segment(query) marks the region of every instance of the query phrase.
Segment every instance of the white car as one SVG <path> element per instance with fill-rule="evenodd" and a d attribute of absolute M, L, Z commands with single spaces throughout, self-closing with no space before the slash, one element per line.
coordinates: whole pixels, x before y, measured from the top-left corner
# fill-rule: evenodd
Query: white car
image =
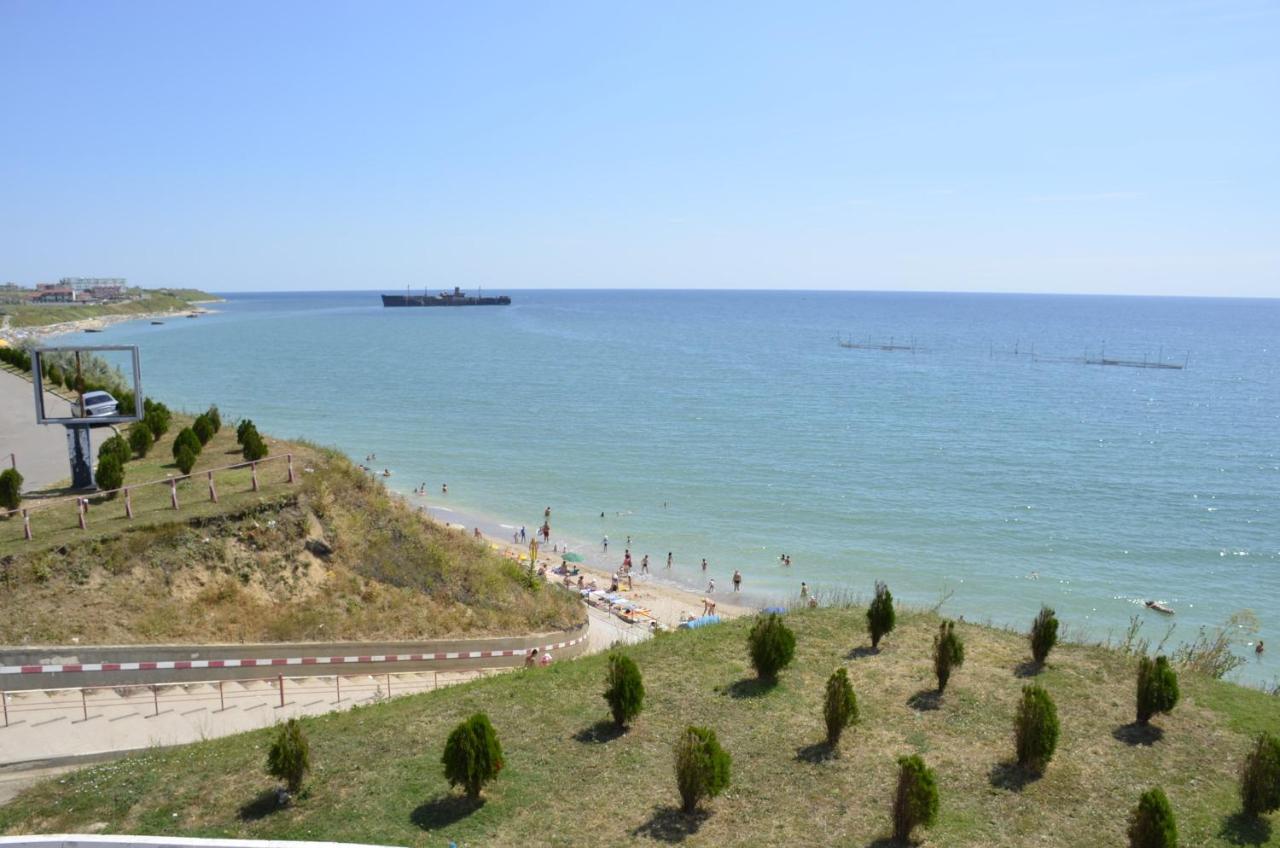
<path fill-rule="evenodd" d="M 89 391 L 84 394 L 84 417 L 109 417 L 118 415 L 118 402 L 110 393 L 103 391 Z M 72 408 L 72 415 L 79 418 L 81 414 L 81 404 L 73 401 Z"/>

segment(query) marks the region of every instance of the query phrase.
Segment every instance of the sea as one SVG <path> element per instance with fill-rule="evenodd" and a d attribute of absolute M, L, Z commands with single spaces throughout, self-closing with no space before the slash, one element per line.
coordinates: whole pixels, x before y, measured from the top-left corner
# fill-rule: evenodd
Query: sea
<path fill-rule="evenodd" d="M 507 308 L 383 309 L 377 291 L 230 294 L 202 318 L 118 324 L 84 342 L 139 345 L 145 393 L 194 412 L 216 402 L 226 420 L 249 417 L 265 432 L 330 445 L 390 476 L 387 485 L 450 521 L 508 536 L 523 525 L 531 535 L 550 506 L 553 539 L 599 564 L 618 565 L 628 545 L 637 563 L 646 553 L 655 579 L 728 598 L 733 570 L 742 572 L 744 598 L 762 604 L 796 599 L 803 583 L 821 599 L 867 598 L 882 579 L 900 602 L 1024 630 L 1045 603 L 1075 638 L 1120 640 L 1136 615 L 1141 636 L 1173 647 L 1250 609 L 1271 648 L 1259 659 L 1249 627 L 1230 630 L 1246 663 L 1233 677 L 1265 686 L 1280 677 L 1280 300 L 918 293 L 764 291 L 515 291 Z M 1096 364 L 1101 360 L 1184 366 L 1160 368 Z M 1156 599 L 1176 611 L 1166 617 L 1143 606 Z"/>

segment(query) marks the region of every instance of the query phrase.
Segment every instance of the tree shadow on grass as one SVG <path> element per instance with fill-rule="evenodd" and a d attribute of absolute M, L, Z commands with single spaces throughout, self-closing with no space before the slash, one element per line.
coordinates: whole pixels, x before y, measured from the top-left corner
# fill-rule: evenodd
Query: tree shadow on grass
<path fill-rule="evenodd" d="M 750 677 L 741 679 L 720 690 L 734 699 L 741 699 L 759 697 L 767 694 L 777 686 L 777 680 L 769 680 L 757 677 Z"/>
<path fill-rule="evenodd" d="M 465 794 L 461 795 L 451 793 L 440 795 L 422 804 L 413 810 L 410 816 L 411 823 L 424 830 L 435 830 L 453 825 L 483 807 L 486 801 L 482 798 L 471 798 Z"/>
<path fill-rule="evenodd" d="M 604 744 L 625 735 L 626 729 L 618 727 L 616 723 L 611 720 L 601 720 L 577 731 L 572 737 L 576 741 L 585 744 Z"/>
<path fill-rule="evenodd" d="M 943 695 L 942 692 L 936 689 L 922 689 L 911 696 L 907 701 L 907 705 L 913 709 L 920 712 L 935 711 L 941 707 Z"/>
<path fill-rule="evenodd" d="M 867 848 L 903 848 L 903 846 L 908 846 L 917 845 L 919 842 L 912 841 L 902 842 L 890 836 L 878 838 L 867 844 Z"/>
<path fill-rule="evenodd" d="M 654 809 L 653 813 L 648 820 L 631 832 L 633 836 L 647 837 L 667 843 L 679 843 L 698 832 L 703 823 L 710 817 L 710 812 L 700 809 L 692 813 L 686 813 L 676 807 L 660 806 Z"/>
<path fill-rule="evenodd" d="M 838 757 L 838 750 L 824 741 L 796 748 L 796 760 L 813 764 L 820 764 Z"/>
<path fill-rule="evenodd" d="M 991 786 L 1015 792 L 1020 792 L 1029 784 L 1041 779 L 1041 775 L 1034 771 L 1023 767 L 1012 761 L 997 763 L 990 771 L 988 778 Z"/>
<path fill-rule="evenodd" d="M 1160 740 L 1165 733 L 1160 727 L 1153 725 L 1142 725 L 1135 722 L 1116 727 L 1112 732 L 1113 738 L 1131 746 L 1149 746 Z"/>
<path fill-rule="evenodd" d="M 241 806 L 238 811 L 238 816 L 241 821 L 251 822 L 259 820 L 282 809 L 276 789 L 269 789 L 261 792 L 250 801 Z"/>
<path fill-rule="evenodd" d="M 1272 823 L 1264 817 L 1253 818 L 1239 811 L 1229 816 L 1224 817 L 1222 826 L 1218 835 L 1232 845 L 1263 845 L 1268 843 L 1272 836 Z"/>
<path fill-rule="evenodd" d="M 1043 666 L 1037 663 L 1033 660 L 1027 660 L 1016 665 L 1013 670 L 1015 677 L 1020 678 L 1029 678 L 1037 676 L 1043 670 Z"/>
<path fill-rule="evenodd" d="M 877 648 L 873 648 L 869 646 L 859 646 L 846 653 L 845 660 L 855 660 L 878 655 L 881 651 Z"/>

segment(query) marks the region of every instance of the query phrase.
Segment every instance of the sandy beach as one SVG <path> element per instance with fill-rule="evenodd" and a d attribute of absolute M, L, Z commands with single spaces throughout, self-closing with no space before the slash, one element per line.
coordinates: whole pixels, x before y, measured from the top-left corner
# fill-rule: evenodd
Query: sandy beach
<path fill-rule="evenodd" d="M 66 334 L 81 332 L 92 329 L 101 329 L 111 325 L 135 321 L 146 321 L 185 316 L 189 314 L 209 315 L 216 311 L 201 306 L 188 309 L 121 315 L 109 315 L 27 327 L 9 327 L 7 315 L 0 327 L 0 337 L 15 346 L 25 340 L 36 340 Z M 196 303 L 212 303 L 218 301 L 201 301 Z"/>

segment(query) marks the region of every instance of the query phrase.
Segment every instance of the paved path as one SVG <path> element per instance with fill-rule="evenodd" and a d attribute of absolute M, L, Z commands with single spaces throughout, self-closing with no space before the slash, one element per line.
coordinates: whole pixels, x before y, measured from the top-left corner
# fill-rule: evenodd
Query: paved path
<path fill-rule="evenodd" d="M 24 491 L 32 491 L 46 488 L 70 477 L 66 435 L 63 427 L 54 425 L 42 426 L 35 423 L 33 385 L 25 379 L 0 368 L 0 462 L 8 468 L 10 453 L 15 455 L 18 469 L 24 476 Z M 46 393 L 46 409 L 56 409 L 67 402 Z M 95 437 L 95 447 L 102 439 Z"/>

